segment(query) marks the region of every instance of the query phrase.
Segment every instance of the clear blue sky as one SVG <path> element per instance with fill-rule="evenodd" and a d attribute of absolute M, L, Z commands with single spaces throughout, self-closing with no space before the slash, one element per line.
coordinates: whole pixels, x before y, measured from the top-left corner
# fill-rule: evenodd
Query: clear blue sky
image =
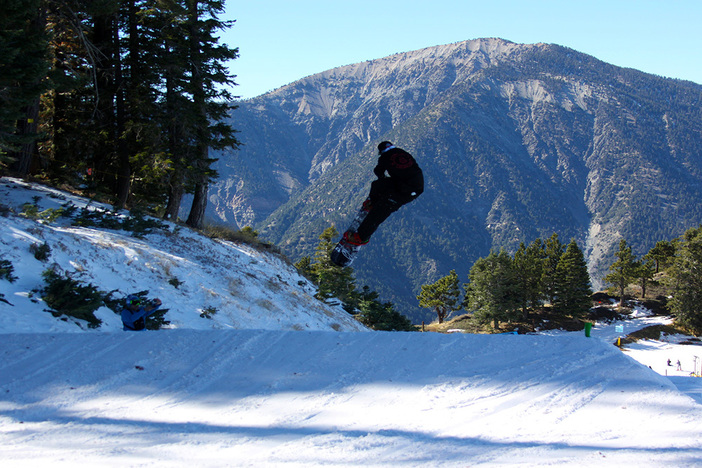
<path fill-rule="evenodd" d="M 222 19 L 236 20 L 236 24 L 221 37 L 230 47 L 239 47 L 240 57 L 231 63 L 230 69 L 237 77 L 234 93 L 244 98 L 253 97 L 313 74 L 336 67 L 383 57 L 396 53 L 477 38 L 497 37 L 519 43 L 555 43 L 583 52 L 609 63 L 663 76 L 693 81 L 702 84 L 702 0 L 420 0 L 355 0 L 351 1 L 319 0 L 226 0 L 227 10 Z"/>

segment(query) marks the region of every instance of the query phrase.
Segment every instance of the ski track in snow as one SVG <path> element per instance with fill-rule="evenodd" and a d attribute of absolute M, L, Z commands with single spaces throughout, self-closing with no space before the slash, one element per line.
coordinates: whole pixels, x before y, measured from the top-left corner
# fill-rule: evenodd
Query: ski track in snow
<path fill-rule="evenodd" d="M 497 336 L 406 333 L 351 333 L 244 330 L 212 331 L 174 330 L 133 334 L 6 334 L 0 347 L 0 430 L 0 457 L 14 466 L 49 460 L 53 466 L 62 460 L 73 465 L 226 466 L 472 466 L 498 464 L 585 466 L 589 463 L 691 466 L 701 463 L 702 407 L 666 380 L 601 340 L 575 336 Z"/>

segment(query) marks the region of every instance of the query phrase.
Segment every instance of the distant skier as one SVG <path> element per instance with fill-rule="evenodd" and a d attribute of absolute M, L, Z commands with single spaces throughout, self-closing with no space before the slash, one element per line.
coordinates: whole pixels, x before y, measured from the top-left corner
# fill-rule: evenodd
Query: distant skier
<path fill-rule="evenodd" d="M 162 304 L 161 300 L 157 298 L 150 301 L 143 299 L 136 295 L 131 295 L 127 297 L 125 307 L 121 313 L 121 317 L 123 324 L 123 330 L 128 331 L 137 331 L 144 330 L 146 327 L 145 319 L 159 308 Z"/>
<path fill-rule="evenodd" d="M 411 154 L 404 150 L 396 147 L 390 141 L 383 141 L 378 146 L 379 155 L 378 162 L 373 171 L 378 178 L 371 185 L 369 198 L 371 206 L 363 206 L 369 212 L 356 231 L 348 231 L 344 234 L 344 238 L 349 244 L 358 245 L 365 245 L 381 223 L 402 206 L 416 199 L 424 190 L 424 181 L 423 172 Z"/>

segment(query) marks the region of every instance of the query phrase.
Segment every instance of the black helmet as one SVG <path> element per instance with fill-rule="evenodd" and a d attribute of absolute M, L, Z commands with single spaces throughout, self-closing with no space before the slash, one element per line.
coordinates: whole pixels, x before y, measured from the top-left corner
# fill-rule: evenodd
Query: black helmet
<path fill-rule="evenodd" d="M 389 149 L 394 148 L 394 144 L 389 141 L 382 141 L 378 146 L 378 150 L 380 155 L 381 154 Z"/>

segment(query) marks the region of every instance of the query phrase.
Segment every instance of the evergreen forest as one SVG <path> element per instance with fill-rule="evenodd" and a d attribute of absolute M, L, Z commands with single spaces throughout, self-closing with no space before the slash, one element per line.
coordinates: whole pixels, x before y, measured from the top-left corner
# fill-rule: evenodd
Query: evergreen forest
<path fill-rule="evenodd" d="M 233 107 L 230 89 L 236 83 L 224 64 L 238 57 L 238 49 L 217 42 L 219 33 L 233 25 L 218 18 L 224 10 L 224 0 L 6 0 L 0 20 L 0 150 L 0 171 L 80 190 L 85 194 L 110 201 L 117 208 L 136 208 L 154 210 L 167 219 L 176 219 L 184 194 L 194 194 L 187 224 L 198 229 L 203 225 L 208 186 L 217 176 L 209 149 L 236 148 L 239 144 L 231 125 L 223 121 Z"/>
<path fill-rule="evenodd" d="M 593 293 L 583 252 L 573 238 L 568 244 L 563 244 L 556 233 L 546 240 L 538 239 L 527 245 L 522 242 L 513 256 L 502 249 L 477 260 L 471 267 L 467 283 L 462 285 L 455 270 L 433 283 L 422 285 L 417 298 L 420 307 L 431 309 L 439 325 L 459 311 L 465 311 L 474 325 L 472 329 L 490 333 L 518 329 L 520 324 L 534 324 L 545 316 L 556 328 L 567 322 L 581 329 L 585 323 L 595 321 L 596 303 L 610 297 L 618 299 L 617 309 L 624 312 L 628 299 L 636 298 L 655 305 L 676 318 L 676 326 L 692 334 L 702 335 L 702 226 L 688 230 L 682 237 L 667 241 L 660 241 L 641 258 L 636 258 L 626 240 L 620 239 L 619 249 L 605 279 L 608 294 Z M 337 267 L 329 260 L 338 233 L 334 227 L 329 227 L 322 233 L 313 257 L 303 257 L 295 266 L 319 286 L 319 300 L 340 300 L 346 310 L 366 325 L 377 330 L 409 331 L 415 329 L 392 303 L 379 301 L 378 293 L 365 286 L 359 292 L 352 267 Z"/>

